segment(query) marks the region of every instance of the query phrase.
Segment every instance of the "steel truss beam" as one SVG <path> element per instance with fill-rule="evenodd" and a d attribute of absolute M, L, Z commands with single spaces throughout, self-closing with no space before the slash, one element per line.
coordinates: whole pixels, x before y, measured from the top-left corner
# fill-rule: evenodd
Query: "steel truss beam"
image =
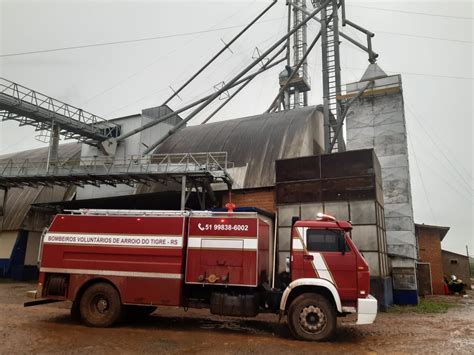
<path fill-rule="evenodd" d="M 10 120 L 14 120 L 19 122 L 20 126 L 29 125 L 34 127 L 38 130 L 50 129 L 56 125 L 60 127 L 60 134 L 67 138 L 76 139 L 85 143 L 94 145 L 107 139 L 117 137 L 120 133 L 120 126 L 119 126 L 100 117 L 25 87 L 0 77 L 0 116 L 3 121 Z"/>
<path fill-rule="evenodd" d="M 55 185 L 64 186 L 75 185 L 79 186 L 90 185 L 99 186 L 103 184 L 114 186 L 118 184 L 126 184 L 133 187 L 136 183 L 163 182 L 175 181 L 183 176 L 187 177 L 189 182 L 204 184 L 215 182 L 224 182 L 231 185 L 232 180 L 226 170 L 233 165 L 227 162 L 227 152 L 216 152 L 212 153 L 167 154 L 151 155 L 146 157 L 132 156 L 123 160 L 112 160 L 107 157 L 83 157 L 79 160 L 61 159 L 54 161 L 48 166 L 46 159 L 35 161 L 26 159 L 19 161 L 11 159 L 0 163 L 0 188 L 21 187 L 50 186 Z"/>

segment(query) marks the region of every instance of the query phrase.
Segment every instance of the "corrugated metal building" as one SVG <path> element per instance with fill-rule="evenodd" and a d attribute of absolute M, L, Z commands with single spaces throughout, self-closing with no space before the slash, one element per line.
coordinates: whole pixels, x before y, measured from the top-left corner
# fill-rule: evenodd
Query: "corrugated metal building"
<path fill-rule="evenodd" d="M 230 172 L 235 182 L 234 189 L 262 188 L 275 185 L 275 160 L 280 159 L 320 154 L 324 152 L 323 112 L 321 106 L 312 106 L 292 110 L 274 113 L 268 113 L 244 118 L 228 120 L 210 124 L 186 127 L 173 135 L 157 148 L 156 153 L 228 152 L 228 158 L 235 166 Z"/>
<path fill-rule="evenodd" d="M 4 202 L 0 219 L 0 276 L 21 279 L 33 277 L 36 273 L 37 252 L 42 229 L 49 223 L 48 216 L 31 208 L 31 204 L 47 202 L 69 200 L 74 196 L 76 189 L 74 185 L 70 187 L 55 186 L 51 187 L 45 186 L 37 187 L 9 188 L 5 198 L 5 192 L 0 190 L 0 201 Z M 47 158 L 49 148 L 41 148 L 32 150 L 23 151 L 18 153 L 0 156 L 0 161 L 6 161 L 10 159 L 38 161 Z M 73 143 L 60 145 L 58 153 L 60 159 L 74 160 L 80 157 L 81 144 Z"/>

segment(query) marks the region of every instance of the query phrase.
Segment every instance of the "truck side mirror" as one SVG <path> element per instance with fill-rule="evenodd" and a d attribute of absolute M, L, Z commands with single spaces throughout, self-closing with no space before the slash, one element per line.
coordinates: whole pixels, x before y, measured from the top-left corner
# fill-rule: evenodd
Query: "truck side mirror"
<path fill-rule="evenodd" d="M 346 249 L 345 233 L 341 233 L 339 236 L 338 241 L 339 251 L 341 251 L 342 255 L 345 255 Z"/>
<path fill-rule="evenodd" d="M 293 216 L 292 219 L 292 225 L 291 223 L 292 227 L 296 222 L 300 220 L 300 217 L 298 216 Z"/>

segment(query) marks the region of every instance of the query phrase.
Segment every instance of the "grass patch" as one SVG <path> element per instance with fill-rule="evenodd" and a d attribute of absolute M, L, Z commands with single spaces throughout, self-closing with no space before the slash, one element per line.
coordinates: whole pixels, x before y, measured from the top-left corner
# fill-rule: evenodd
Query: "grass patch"
<path fill-rule="evenodd" d="M 439 301 L 435 301 L 431 300 L 421 299 L 418 305 L 414 306 L 402 306 L 396 305 L 388 309 L 388 313 L 419 313 L 423 314 L 438 313 L 444 313 L 450 308 L 455 307 L 455 305 L 453 304 Z"/>
<path fill-rule="evenodd" d="M 0 278 L 0 284 L 7 283 L 14 283 L 14 281 L 10 279 L 4 278 Z"/>

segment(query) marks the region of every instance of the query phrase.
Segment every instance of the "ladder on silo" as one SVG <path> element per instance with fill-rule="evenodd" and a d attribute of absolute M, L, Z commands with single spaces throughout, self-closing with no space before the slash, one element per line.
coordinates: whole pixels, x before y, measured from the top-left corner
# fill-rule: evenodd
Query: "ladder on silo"
<path fill-rule="evenodd" d="M 324 114 L 325 118 L 325 138 L 326 152 L 345 150 L 341 131 L 336 139 L 336 142 L 331 151 L 330 146 L 335 137 L 337 125 L 341 116 L 341 108 L 338 98 L 341 93 L 340 61 L 339 50 L 338 13 L 337 1 L 335 0 L 329 3 L 321 12 L 322 57 L 323 85 Z"/>
<path fill-rule="evenodd" d="M 294 33 L 293 38 L 293 60 L 295 66 L 299 62 L 304 55 L 306 51 L 306 26 L 300 28 Z M 303 106 L 307 106 L 307 91 L 302 92 L 298 86 L 294 86 L 294 94 L 290 96 L 290 109 Z M 296 8 L 293 9 L 294 27 L 298 26 L 303 20 L 304 13 Z M 298 77 L 302 78 L 306 78 L 307 63 L 304 63 L 298 70 Z M 296 3 L 303 8 L 306 8 L 306 0 L 295 0 Z"/>

